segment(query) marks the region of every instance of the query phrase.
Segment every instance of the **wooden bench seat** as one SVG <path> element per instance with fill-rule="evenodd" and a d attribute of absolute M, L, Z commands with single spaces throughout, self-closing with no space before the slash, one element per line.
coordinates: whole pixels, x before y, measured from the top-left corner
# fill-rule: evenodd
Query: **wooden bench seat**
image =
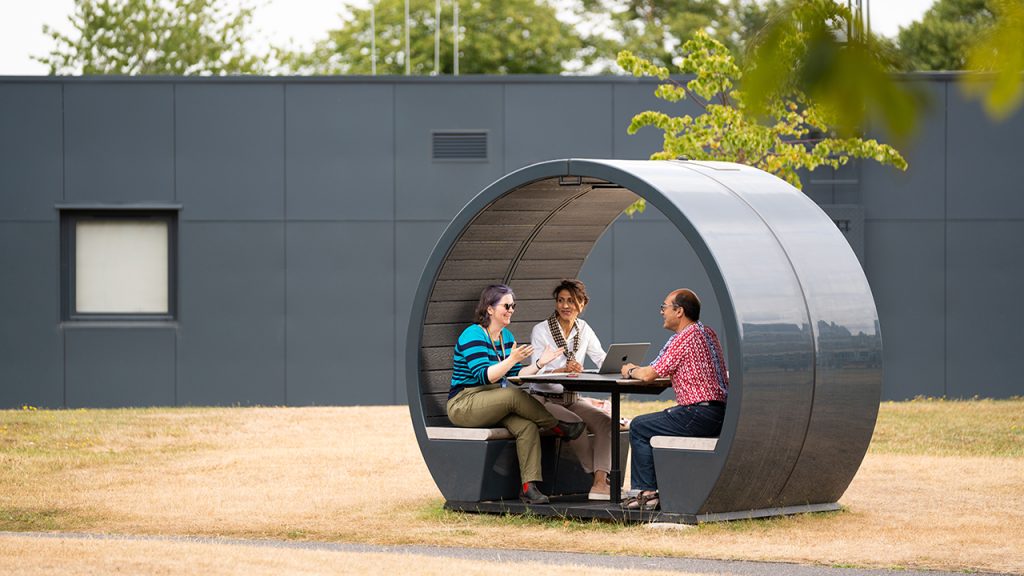
<path fill-rule="evenodd" d="M 491 428 L 478 428 L 431 426 L 425 428 L 429 440 L 464 440 L 477 441 L 500 440 L 507 440 L 514 439 L 512 435 L 505 427 Z"/>
<path fill-rule="evenodd" d="M 653 436 L 651 439 L 651 448 L 662 449 L 699 451 L 714 451 L 718 442 L 718 438 L 685 437 L 669 436 Z"/>

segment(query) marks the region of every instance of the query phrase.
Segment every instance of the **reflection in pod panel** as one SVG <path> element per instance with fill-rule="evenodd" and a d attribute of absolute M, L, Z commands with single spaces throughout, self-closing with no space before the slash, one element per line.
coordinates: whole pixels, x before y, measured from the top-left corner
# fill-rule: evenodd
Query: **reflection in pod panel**
<path fill-rule="evenodd" d="M 726 172 L 690 163 L 688 167 L 721 182 L 739 195 L 764 217 L 786 251 L 798 274 L 808 305 L 815 345 L 816 369 L 813 406 L 806 441 L 797 464 L 780 498 L 780 505 L 797 505 L 809 502 L 836 502 L 851 482 L 867 450 L 875 424 L 881 389 L 881 337 L 872 294 L 858 260 L 846 240 L 835 226 L 809 227 L 806 222 L 823 216 L 821 209 L 799 191 L 780 180 L 765 180 L 761 172 L 748 167 Z"/>

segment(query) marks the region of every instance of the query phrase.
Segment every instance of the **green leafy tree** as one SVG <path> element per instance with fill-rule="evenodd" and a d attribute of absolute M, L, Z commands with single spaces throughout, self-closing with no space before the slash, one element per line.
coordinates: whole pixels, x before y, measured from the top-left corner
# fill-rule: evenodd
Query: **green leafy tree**
<path fill-rule="evenodd" d="M 1024 95 L 1024 83 L 1021 76 L 1024 71 L 1024 0 L 988 0 L 995 15 L 995 22 L 992 27 L 980 35 L 977 42 L 971 46 L 968 56 L 968 68 L 975 71 L 992 73 L 992 76 L 971 75 L 964 78 L 967 93 L 982 97 L 985 109 L 992 118 L 1004 119 L 1020 106 Z"/>
<path fill-rule="evenodd" d="M 590 20 L 592 26 L 601 22 L 611 38 L 589 38 L 589 42 L 618 49 L 625 49 L 660 66 L 671 66 L 677 50 L 684 40 L 699 31 L 704 31 L 740 56 L 748 38 L 753 36 L 767 23 L 769 14 L 779 7 L 779 0 L 580 0 L 576 10 L 584 21 Z"/>
<path fill-rule="evenodd" d="M 76 0 L 73 14 L 68 17 L 74 31 L 67 35 L 45 25 L 42 30 L 54 40 L 54 47 L 49 54 L 34 58 L 49 67 L 51 74 L 195 75 L 200 74 L 234 74 L 257 73 L 261 71 L 261 59 L 245 52 L 246 30 L 252 19 L 252 7 L 244 5 L 233 11 L 225 7 L 225 3 L 212 0 Z"/>
<path fill-rule="evenodd" d="M 542 0 L 478 0 L 459 4 L 459 74 L 556 74 L 563 71 L 565 63 L 574 58 L 582 47 L 581 39 L 572 28 L 558 19 L 554 8 Z M 320 42 L 309 53 L 285 53 L 280 57 L 287 69 L 300 73 L 331 74 L 371 74 L 371 49 L 373 38 L 370 9 L 353 8 L 339 29 L 329 31 L 328 38 Z M 441 22 L 436 22 L 435 0 L 410 0 L 410 66 L 412 74 L 425 75 L 434 72 L 435 31 L 441 27 L 440 54 L 441 74 L 450 74 L 454 71 L 453 4 L 447 1 L 442 3 Z M 375 9 L 375 25 L 378 74 L 405 74 L 405 0 L 378 0 Z"/>
<path fill-rule="evenodd" d="M 617 61 L 621 67 L 637 77 L 656 77 L 663 81 L 654 92 L 657 97 L 668 102 L 677 102 L 686 99 L 696 102 L 704 112 L 696 116 L 671 116 L 662 112 L 646 111 L 634 116 L 628 130 L 631 135 L 645 127 L 654 127 L 664 132 L 663 149 L 652 155 L 651 159 L 673 159 L 684 157 L 693 160 L 713 160 L 737 162 L 756 167 L 776 175 L 797 187 L 803 188 L 797 170 L 804 169 L 812 171 L 821 166 L 836 168 L 847 163 L 850 158 L 867 158 L 905 170 L 908 164 L 895 148 L 872 139 L 832 136 L 829 124 L 830 114 L 798 91 L 792 90 L 767 102 L 762 115 L 752 114 L 744 93 L 735 87 L 742 74 L 729 50 L 702 30 L 682 46 L 680 71 L 694 76 L 683 84 L 670 78 L 669 70 L 626 51 L 619 53 Z M 641 200 L 632 209 L 643 209 Z"/>
<path fill-rule="evenodd" d="M 994 25 L 995 17 L 985 0 L 939 0 L 925 12 L 921 20 L 900 28 L 898 35 L 899 52 L 903 57 L 903 67 L 908 70 L 966 70 L 968 63 L 968 53 L 971 45 Z"/>

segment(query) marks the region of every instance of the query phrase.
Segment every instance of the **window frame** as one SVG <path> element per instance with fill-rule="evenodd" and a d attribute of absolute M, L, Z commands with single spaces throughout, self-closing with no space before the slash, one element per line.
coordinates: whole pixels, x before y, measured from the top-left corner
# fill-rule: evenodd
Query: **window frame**
<path fill-rule="evenodd" d="M 60 213 L 61 321 L 72 322 L 94 321 L 113 322 L 169 322 L 177 320 L 178 248 L 178 205 L 162 206 L 99 206 L 59 205 L 58 209 Z M 107 221 L 111 220 L 165 222 L 167 229 L 167 313 L 77 312 L 76 307 L 76 241 L 77 223 L 84 221 Z"/>

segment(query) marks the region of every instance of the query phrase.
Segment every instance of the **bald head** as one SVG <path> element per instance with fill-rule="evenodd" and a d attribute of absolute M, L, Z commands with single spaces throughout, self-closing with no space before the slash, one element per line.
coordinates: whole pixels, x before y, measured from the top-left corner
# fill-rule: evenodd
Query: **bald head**
<path fill-rule="evenodd" d="M 700 301 L 696 294 L 691 290 L 684 288 L 673 291 L 670 295 L 675 305 L 683 310 L 685 316 L 693 322 L 699 321 L 701 305 Z"/>

